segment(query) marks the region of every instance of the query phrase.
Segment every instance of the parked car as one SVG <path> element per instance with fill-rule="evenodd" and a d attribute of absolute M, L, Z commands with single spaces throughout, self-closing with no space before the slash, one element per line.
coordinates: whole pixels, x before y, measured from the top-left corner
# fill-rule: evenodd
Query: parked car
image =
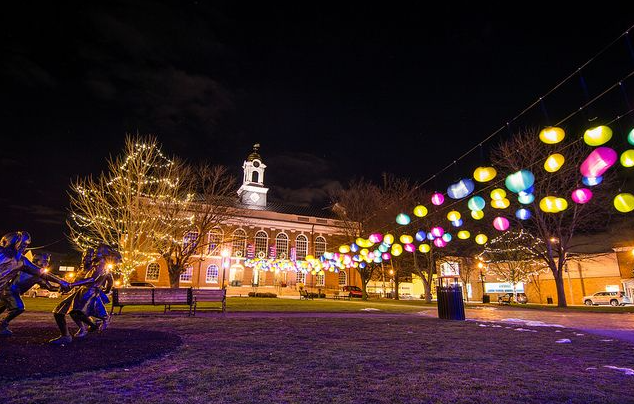
<path fill-rule="evenodd" d="M 527 297 L 525 293 L 517 293 L 515 298 L 513 294 L 514 293 L 506 293 L 504 294 L 499 296 L 498 299 L 498 303 L 501 304 L 505 303 L 507 304 L 513 302 L 514 302 L 522 304 L 526 304 L 528 301 Z"/>
<path fill-rule="evenodd" d="M 136 287 L 151 288 L 155 288 L 155 285 L 149 282 L 135 281 L 131 282 L 130 283 L 130 287 Z"/>
<path fill-rule="evenodd" d="M 584 296 L 583 299 L 584 304 L 588 306 L 604 304 L 608 304 L 612 306 L 621 306 L 632 303 L 631 299 L 622 291 L 620 292 L 610 292 L 605 291 L 601 292 L 598 292 L 588 296 Z"/>
<path fill-rule="evenodd" d="M 47 289 L 41 287 L 37 284 L 36 284 L 24 294 L 32 298 L 39 297 L 56 298 L 60 298 L 60 293 L 57 291 L 51 291 Z"/>
<path fill-rule="evenodd" d="M 358 298 L 362 298 L 363 297 L 363 293 L 362 289 L 356 286 L 344 286 L 342 289 L 341 294 L 344 295 L 349 295 L 347 296 L 351 298 L 353 297 Z"/>

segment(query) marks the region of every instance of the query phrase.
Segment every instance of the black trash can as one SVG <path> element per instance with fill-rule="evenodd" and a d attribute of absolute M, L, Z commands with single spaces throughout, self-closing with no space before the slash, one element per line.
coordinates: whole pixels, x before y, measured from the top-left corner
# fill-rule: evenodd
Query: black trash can
<path fill-rule="evenodd" d="M 437 295 L 438 317 L 442 319 L 455 320 L 465 320 L 465 315 L 464 304 L 462 296 L 462 288 L 458 285 L 452 285 L 448 286 L 437 286 Z"/>
<path fill-rule="evenodd" d="M 553 298 L 551 297 L 547 297 L 547 304 L 553 304 Z"/>
<path fill-rule="evenodd" d="M 490 303 L 490 295 L 485 295 L 487 294 L 483 295 L 483 300 L 482 298 L 483 303 Z"/>

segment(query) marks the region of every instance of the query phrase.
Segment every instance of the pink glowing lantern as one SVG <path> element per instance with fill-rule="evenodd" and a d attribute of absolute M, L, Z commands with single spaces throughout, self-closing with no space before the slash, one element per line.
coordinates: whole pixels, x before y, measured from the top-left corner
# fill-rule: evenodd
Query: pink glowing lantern
<path fill-rule="evenodd" d="M 383 252 L 381 256 L 384 261 L 390 260 L 391 256 L 391 254 L 387 252 Z"/>
<path fill-rule="evenodd" d="M 608 147 L 598 147 L 589 154 L 580 167 L 581 174 L 585 177 L 599 177 L 618 160 L 618 155 L 614 150 Z"/>
<path fill-rule="evenodd" d="M 505 231 L 509 228 L 510 222 L 509 224 L 509 220 L 504 217 L 496 217 L 493 221 L 493 225 L 496 230 L 501 231 Z"/>
<path fill-rule="evenodd" d="M 437 192 L 432 195 L 431 200 L 432 204 L 438 206 L 444 203 L 444 199 L 445 199 L 443 194 Z"/>
<path fill-rule="evenodd" d="M 573 191 L 571 197 L 574 202 L 578 204 L 584 204 L 590 201 L 593 195 L 591 190 L 590 190 L 586 188 L 580 188 Z"/>
<path fill-rule="evenodd" d="M 433 236 L 437 238 L 442 236 L 444 234 L 444 230 L 442 227 L 436 226 L 438 227 L 433 227 L 430 231 Z"/>
<path fill-rule="evenodd" d="M 412 253 L 416 251 L 416 248 L 414 244 L 408 243 L 409 244 L 404 244 L 403 247 L 406 252 Z"/>
<path fill-rule="evenodd" d="M 442 248 L 446 246 L 447 244 L 447 242 L 441 238 L 435 238 L 433 242 L 436 247 Z"/>
<path fill-rule="evenodd" d="M 369 236 L 369 240 L 374 244 L 379 243 L 383 240 L 383 235 L 380 233 L 374 233 Z"/>

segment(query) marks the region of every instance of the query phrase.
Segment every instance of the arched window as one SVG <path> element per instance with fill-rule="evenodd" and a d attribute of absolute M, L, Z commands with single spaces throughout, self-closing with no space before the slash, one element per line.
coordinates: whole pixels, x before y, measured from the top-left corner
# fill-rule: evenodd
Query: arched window
<path fill-rule="evenodd" d="M 149 264 L 148 264 L 146 272 L 146 281 L 158 281 L 159 279 L 160 267 L 158 263 L 154 262 Z"/>
<path fill-rule="evenodd" d="M 318 236 L 315 240 L 315 258 L 318 258 L 326 252 L 326 246 L 327 248 L 326 239 L 322 236 Z"/>
<path fill-rule="evenodd" d="M 346 285 L 348 284 L 347 275 L 346 271 L 341 270 L 339 273 L 338 284 L 341 285 Z"/>
<path fill-rule="evenodd" d="M 276 237 L 275 243 L 276 249 L 276 254 L 278 259 L 288 259 L 288 248 L 289 240 L 288 236 L 284 233 L 279 233 Z"/>
<path fill-rule="evenodd" d="M 192 265 L 188 265 L 185 269 L 183 273 L 181 273 L 180 278 L 180 282 L 189 283 L 191 283 L 192 279 L 193 271 L 193 267 Z"/>
<path fill-rule="evenodd" d="M 222 244 L 224 233 L 222 229 L 218 227 L 214 227 L 207 235 L 207 255 L 220 255 L 221 244 Z"/>
<path fill-rule="evenodd" d="M 316 286 L 324 286 L 325 284 L 325 273 L 323 274 L 317 274 L 316 277 Z"/>
<path fill-rule="evenodd" d="M 308 253 L 308 240 L 306 236 L 301 234 L 296 237 L 296 259 L 299 260 L 304 260 L 306 256 Z"/>
<path fill-rule="evenodd" d="M 238 257 L 245 257 L 246 253 L 246 232 L 242 229 L 237 229 L 233 232 L 232 245 L 232 252 L 233 256 Z"/>
<path fill-rule="evenodd" d="M 183 251 L 185 254 L 189 253 L 196 248 L 198 241 L 199 233 L 196 231 L 189 231 L 184 234 L 183 239 Z"/>
<path fill-rule="evenodd" d="M 264 231 L 261 230 L 256 233 L 255 238 L 255 254 L 257 258 L 261 258 L 263 252 L 265 258 L 268 254 L 268 234 Z"/>
<path fill-rule="evenodd" d="M 255 171 L 252 172 L 252 177 L 251 182 L 258 183 L 259 181 L 259 172 Z"/>
<path fill-rule="evenodd" d="M 305 285 L 306 281 L 306 273 L 299 271 L 298 273 L 297 271 L 296 283 L 301 283 Z"/>
<path fill-rule="evenodd" d="M 212 264 L 207 267 L 206 274 L 206 283 L 218 283 L 218 266 Z"/>

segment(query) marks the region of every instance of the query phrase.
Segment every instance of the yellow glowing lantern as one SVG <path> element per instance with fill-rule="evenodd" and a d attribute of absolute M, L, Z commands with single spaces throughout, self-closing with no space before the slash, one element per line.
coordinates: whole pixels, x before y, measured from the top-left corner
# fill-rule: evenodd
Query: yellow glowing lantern
<path fill-rule="evenodd" d="M 427 253 L 429 252 L 431 248 L 429 244 L 424 243 L 419 245 L 419 251 L 422 253 Z"/>
<path fill-rule="evenodd" d="M 627 193 L 621 193 L 615 197 L 613 202 L 616 209 L 621 212 L 626 213 L 631 212 L 634 208 L 634 195 Z"/>
<path fill-rule="evenodd" d="M 566 199 L 553 196 L 547 196 L 542 198 L 539 204 L 540 209 L 545 212 L 550 213 L 557 213 L 567 209 L 568 203 Z"/>
<path fill-rule="evenodd" d="M 306 255 L 305 258 L 305 260 L 308 261 L 314 260 L 314 256 L 309 254 L 310 255 Z"/>
<path fill-rule="evenodd" d="M 473 210 L 475 211 L 471 211 L 471 215 L 473 219 L 478 220 L 482 219 L 484 216 L 484 212 L 481 210 Z"/>
<path fill-rule="evenodd" d="M 369 250 L 365 248 L 363 249 L 361 249 L 359 253 L 362 256 L 367 256 L 369 252 Z"/>
<path fill-rule="evenodd" d="M 539 136 L 540 140 L 544 143 L 549 144 L 555 144 L 560 142 L 564 139 L 565 135 L 564 130 L 558 127 L 547 127 L 540 131 Z"/>
<path fill-rule="evenodd" d="M 486 235 L 482 234 L 478 234 L 477 236 L 476 234 L 475 240 L 477 244 L 481 245 L 485 244 L 488 240 L 488 238 Z"/>
<path fill-rule="evenodd" d="M 464 240 L 469 238 L 470 236 L 470 232 L 466 230 L 462 230 L 457 233 L 457 237 Z"/>
<path fill-rule="evenodd" d="M 584 142 L 591 146 L 599 146 L 604 144 L 610 140 L 612 136 L 612 130 L 607 126 L 602 125 L 586 130 L 584 134 Z"/>
<path fill-rule="evenodd" d="M 393 244 L 395 239 L 393 235 L 391 234 L 386 234 L 383 239 L 383 243 L 390 245 Z"/>
<path fill-rule="evenodd" d="M 428 210 L 425 206 L 421 205 L 419 205 L 415 207 L 413 211 L 414 215 L 418 217 L 424 217 L 427 215 L 428 211 Z"/>
<path fill-rule="evenodd" d="M 628 149 L 621 154 L 620 158 L 620 162 L 622 166 L 627 167 L 633 167 L 634 165 L 634 150 L 630 149 Z"/>
<path fill-rule="evenodd" d="M 568 206 L 568 203 L 566 199 L 562 198 L 556 198 L 555 201 L 555 206 L 559 212 L 566 210 Z"/>
<path fill-rule="evenodd" d="M 506 197 L 506 192 L 505 190 L 500 188 L 495 188 L 497 189 L 492 190 L 490 194 L 491 199 L 494 200 L 500 200 Z"/>
<path fill-rule="evenodd" d="M 350 251 L 350 247 L 347 245 L 341 245 L 339 248 L 339 252 L 343 254 L 349 253 Z"/>
<path fill-rule="evenodd" d="M 409 235 L 401 235 L 399 239 L 402 244 L 409 244 L 413 243 L 413 237 Z"/>
<path fill-rule="evenodd" d="M 561 168 L 565 161 L 564 155 L 557 153 L 556 154 L 549 155 L 544 164 L 544 168 L 547 172 L 551 172 L 552 173 L 557 171 Z"/>
<path fill-rule="evenodd" d="M 476 181 L 481 182 L 487 182 L 493 179 L 494 179 L 497 174 L 497 171 L 492 167 L 479 167 L 475 169 L 473 176 Z"/>
<path fill-rule="evenodd" d="M 460 220 L 461 216 L 460 212 L 456 211 L 450 211 L 447 215 L 447 219 L 452 222 L 459 220 Z"/>
<path fill-rule="evenodd" d="M 506 209 L 510 204 L 510 203 L 509 199 L 505 198 L 500 199 L 491 201 L 491 205 L 492 207 L 498 209 Z"/>
<path fill-rule="evenodd" d="M 399 244 L 393 244 L 391 247 L 391 254 L 394 256 L 398 256 L 402 254 L 403 250 L 402 246 Z"/>

